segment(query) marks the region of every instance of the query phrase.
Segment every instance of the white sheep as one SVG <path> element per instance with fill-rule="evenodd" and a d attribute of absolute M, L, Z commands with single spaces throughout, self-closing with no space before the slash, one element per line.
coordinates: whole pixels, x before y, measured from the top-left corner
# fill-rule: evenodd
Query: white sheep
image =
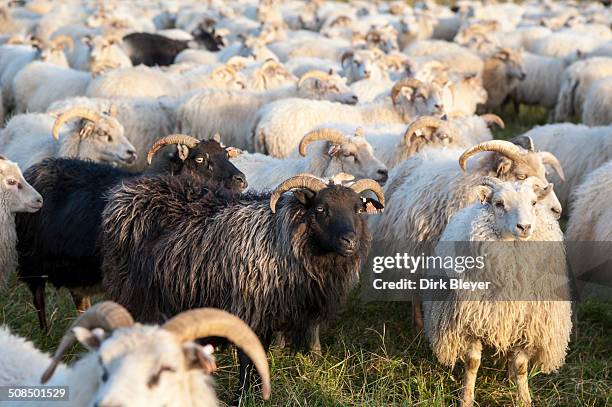
<path fill-rule="evenodd" d="M 569 242 L 585 241 L 602 242 L 607 242 L 612 241 L 612 228 L 609 223 L 612 216 L 610 202 L 612 190 L 612 161 L 609 161 L 584 177 L 584 181 L 577 187 L 573 193 L 573 198 L 571 203 L 572 213 L 568 223 L 566 235 Z M 583 249 L 587 246 L 581 246 Z"/>
<path fill-rule="evenodd" d="M 372 179 L 382 184 L 387 181 L 388 173 L 386 166 L 375 157 L 372 148 L 361 133 L 357 132 L 352 136 L 348 136 L 337 130 L 328 128 L 314 130 L 302 138 L 298 150 L 301 157 L 280 159 L 257 153 L 253 154 L 243 153 L 232 159 L 232 163 L 246 175 L 249 185 L 249 189 L 256 190 L 273 189 L 288 176 L 296 175 L 300 173 L 308 173 L 323 178 L 330 178 L 340 173 L 349 173 L 357 179 L 363 178 Z"/>
<path fill-rule="evenodd" d="M 79 108 L 74 108 L 56 117 L 49 114 L 27 114 L 14 116 L 0 132 L 0 152 L 13 158 L 24 169 L 49 157 L 76 157 L 101 162 L 123 165 L 130 165 L 136 160 L 136 153 L 133 146 L 124 136 L 124 129 L 114 116 L 116 113 L 113 108 L 109 114 L 100 114 L 89 109 Z M 66 126 L 66 130 L 61 131 L 63 126 L 76 119 L 80 120 Z"/>
<path fill-rule="evenodd" d="M 565 182 L 561 182 L 557 175 L 551 174 L 549 179 L 554 183 L 557 195 L 563 207 L 567 209 L 571 208 L 570 201 L 570 194 L 583 180 L 586 175 L 612 158 L 612 126 L 598 127 L 589 127 L 580 124 L 562 123 L 535 127 L 523 135 L 532 138 L 536 148 L 550 152 L 557 157 L 564 170 Z"/>
<path fill-rule="evenodd" d="M 41 386 L 60 386 L 68 388 L 68 397 L 62 405 L 80 407 L 95 405 L 168 406 L 186 406 L 215 407 L 219 405 L 211 375 L 216 369 L 212 346 L 197 344 L 196 339 L 215 336 L 224 338 L 232 342 L 252 360 L 262 379 L 262 393 L 264 400 L 270 397 L 269 369 L 265 352 L 257 337 L 247 325 L 238 318 L 226 312 L 210 308 L 203 308 L 186 311 L 175 316 L 162 325 L 142 325 L 135 322 L 127 310 L 116 303 L 103 302 L 97 304 L 78 317 L 65 334 L 53 358 L 39 351 L 31 343 L 11 334 L 7 327 L 0 327 L 0 362 L 3 367 L 0 384 L 8 386 Z M 61 362 L 62 357 L 77 340 L 89 351 L 69 367 Z M 22 403 L 26 406 L 40 406 L 45 403 L 36 400 Z"/>
<path fill-rule="evenodd" d="M 562 122 L 569 121 L 575 116 L 581 117 L 587 93 L 594 82 L 605 77 L 612 76 L 612 58 L 602 57 L 596 57 L 585 60 L 576 62 L 570 65 L 564 72 L 561 78 L 561 83 L 557 102 L 553 116 L 553 120 L 557 122 Z"/>
<path fill-rule="evenodd" d="M 542 38 L 535 43 L 531 52 L 541 55 L 562 58 L 573 57 L 579 52 L 584 54 L 593 51 L 606 40 L 597 37 L 576 31 L 567 30 L 565 31 L 554 32 L 547 36 Z"/>
<path fill-rule="evenodd" d="M 2 286 L 9 275 L 16 270 L 18 260 L 18 256 L 16 247 L 17 243 L 17 235 L 15 227 L 15 213 L 20 212 L 27 212 L 32 213 L 37 211 L 42 207 L 43 201 L 40 195 L 24 178 L 21 171 L 16 163 L 10 161 L 3 156 L 0 156 L 0 229 L 2 232 L 0 235 L 0 286 Z"/>
<path fill-rule="evenodd" d="M 612 100 L 610 100 L 612 93 L 612 76 L 608 76 L 593 83 L 587 93 L 582 112 L 582 122 L 589 126 L 604 126 L 612 124 L 612 112 L 610 108 L 612 105 Z"/>
<path fill-rule="evenodd" d="M 392 89 L 390 98 L 377 102 L 354 106 L 349 106 L 323 101 L 317 101 L 297 99 L 286 99 L 268 104 L 258 111 L 254 122 L 255 126 L 251 134 L 253 146 L 255 151 L 278 157 L 288 156 L 299 144 L 300 134 L 305 134 L 311 130 L 325 123 L 349 123 L 359 125 L 366 125 L 370 123 L 397 123 L 408 122 L 421 115 L 444 114 L 443 95 L 447 90 L 435 84 L 426 84 L 410 77 L 396 82 Z"/>
<path fill-rule="evenodd" d="M 508 358 L 508 373 L 518 387 L 518 398 L 521 405 L 531 406 L 531 398 L 528 385 L 529 362 L 535 364 L 545 373 L 556 371 L 564 364 L 572 327 L 571 308 L 563 235 L 554 216 L 550 215 L 548 205 L 542 204 L 552 192 L 551 186 L 541 187 L 541 180 L 531 178 L 523 182 L 500 182 L 494 179 L 486 179 L 476 189 L 479 200 L 456 214 L 445 229 L 435 250 L 435 255 L 440 257 L 466 255 L 483 258 L 483 267 L 468 268 L 460 276 L 452 270 L 442 270 L 442 275 L 461 279 L 465 282 L 490 282 L 491 288 L 482 292 L 452 288 L 443 301 L 424 301 L 425 332 L 439 361 L 446 366 L 454 366 L 459 358 L 466 363 L 461 406 L 473 406 L 476 377 L 480 363 L 483 347 L 491 348 L 494 354 Z M 427 270 L 426 276 L 431 279 L 437 273 Z M 549 242 L 543 251 L 542 245 L 544 241 Z"/>
<path fill-rule="evenodd" d="M 357 102 L 357 98 L 345 84 L 344 79 L 335 74 L 330 74 L 318 71 L 313 71 L 303 75 L 297 84 L 264 92 L 250 92 L 209 89 L 193 93 L 185 97 L 177 111 L 177 128 L 180 133 L 191 134 L 200 139 L 209 139 L 216 133 L 220 134 L 224 143 L 239 148 L 253 151 L 248 138 L 253 128 L 254 117 L 259 108 L 271 102 L 281 100 L 301 100 L 293 98 L 304 98 L 353 104 Z"/>

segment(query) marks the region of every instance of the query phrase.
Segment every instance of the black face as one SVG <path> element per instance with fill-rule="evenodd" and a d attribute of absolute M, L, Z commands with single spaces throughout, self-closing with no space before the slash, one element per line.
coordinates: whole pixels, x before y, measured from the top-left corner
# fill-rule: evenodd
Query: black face
<path fill-rule="evenodd" d="M 335 252 L 345 257 L 353 255 L 359 250 L 361 237 L 366 226 L 364 216 L 366 209 L 366 205 L 371 200 L 365 200 L 351 189 L 340 186 L 330 186 L 315 194 L 307 190 L 295 192 L 296 197 L 307 206 L 315 241 L 324 252 Z"/>
<path fill-rule="evenodd" d="M 225 44 L 223 39 L 220 35 L 216 34 L 215 29 L 210 32 L 205 29 L 201 27 L 197 27 L 192 33 L 195 41 L 205 48 L 210 51 L 219 51 Z"/>

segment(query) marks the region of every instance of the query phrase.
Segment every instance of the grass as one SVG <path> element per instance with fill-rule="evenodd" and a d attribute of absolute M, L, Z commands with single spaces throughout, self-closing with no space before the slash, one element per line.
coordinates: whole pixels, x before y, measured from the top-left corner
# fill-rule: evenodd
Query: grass
<path fill-rule="evenodd" d="M 462 365 L 449 369 L 438 364 L 425 338 L 410 327 L 410 303 L 364 303 L 355 295 L 337 318 L 322 329 L 323 355 L 293 354 L 288 350 L 273 347 L 269 354 L 272 376 L 272 400 L 263 403 L 256 395 L 247 400 L 247 405 L 282 406 L 446 406 L 459 404 Z M 612 405 L 612 303 L 588 302 L 577 305 L 579 336 L 573 336 L 564 367 L 557 373 L 545 375 L 533 369 L 529 374 L 534 406 L 568 406 L 601 407 Z M 49 335 L 40 332 L 29 292 L 13 275 L 5 289 L 0 292 L 0 323 L 8 324 L 14 332 L 32 340 L 39 348 L 52 352 L 75 315 L 70 295 L 64 290 L 47 289 L 49 328 Z M 477 378 L 476 399 L 478 406 L 504 406 L 517 405 L 515 386 L 508 381 L 504 366 L 493 357 L 485 357 Z M 517 116 L 509 107 L 499 112 L 507 123 L 506 129 L 497 131 L 496 137 L 507 139 L 547 120 L 547 112 L 543 109 L 522 106 Z M 237 359 L 231 350 L 218 353 L 217 389 L 222 400 L 230 400 L 237 378 Z M 72 358 L 83 349 L 76 347 L 68 358 Z"/>

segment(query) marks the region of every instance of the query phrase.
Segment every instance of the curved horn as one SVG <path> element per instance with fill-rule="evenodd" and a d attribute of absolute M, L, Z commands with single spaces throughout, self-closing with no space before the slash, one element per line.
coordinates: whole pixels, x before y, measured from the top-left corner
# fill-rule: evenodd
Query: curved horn
<path fill-rule="evenodd" d="M 563 170 L 561 164 L 557 158 L 551 153 L 546 151 L 541 151 L 537 153 L 541 158 L 545 165 L 550 165 L 557 173 L 559 177 L 562 181 L 565 181 L 564 171 Z"/>
<path fill-rule="evenodd" d="M 421 86 L 423 83 L 417 79 L 413 78 L 403 78 L 395 83 L 392 88 L 391 91 L 391 95 L 392 101 L 394 101 L 401 90 L 402 88 L 407 86 L 415 88 Z"/>
<path fill-rule="evenodd" d="M 52 134 L 55 139 L 59 141 L 59 132 L 62 126 L 68 121 L 76 117 L 83 118 L 91 121 L 97 123 L 102 117 L 99 113 L 89 108 L 76 107 L 66 111 L 58 116 L 55 121 L 52 130 Z"/>
<path fill-rule="evenodd" d="M 350 188 L 359 194 L 367 190 L 372 191 L 378 198 L 380 203 L 384 206 L 385 204 L 385 199 L 383 191 L 380 185 L 376 181 L 369 179 L 361 179 L 354 183 Z"/>
<path fill-rule="evenodd" d="M 521 148 L 507 141 L 501 140 L 493 140 L 480 143 L 466 150 L 459 158 L 459 165 L 462 170 L 466 170 L 466 165 L 468 158 L 480 152 L 489 151 L 494 151 L 499 153 L 514 161 L 521 161 L 521 156 L 524 152 Z"/>
<path fill-rule="evenodd" d="M 74 44 L 73 40 L 70 36 L 66 35 L 58 35 L 51 40 L 50 43 L 54 46 L 66 45 L 71 52 L 74 48 Z"/>
<path fill-rule="evenodd" d="M 277 61 L 271 58 L 269 58 L 261 65 L 260 69 L 265 70 L 272 68 L 282 68 L 282 65 Z"/>
<path fill-rule="evenodd" d="M 194 148 L 200 141 L 193 137 L 188 135 L 180 134 L 173 134 L 162 138 L 156 141 L 152 146 L 149 151 L 147 155 L 147 161 L 148 165 L 150 165 L 155 154 L 163 147 L 167 145 L 176 144 L 181 144 L 186 146 L 190 149 Z"/>
<path fill-rule="evenodd" d="M 453 137 L 457 137 L 457 131 L 455 127 L 450 125 L 449 122 L 440 119 L 432 116 L 423 116 L 416 120 L 411 123 L 405 132 L 403 138 L 405 146 L 410 144 L 411 136 L 420 129 L 428 127 L 436 129 L 436 130 L 442 128 L 449 136 Z"/>
<path fill-rule="evenodd" d="M 222 337 L 227 339 L 244 352 L 254 364 L 261 378 L 262 384 L 262 395 L 265 400 L 269 399 L 271 390 L 269 368 L 266 353 L 258 338 L 248 325 L 239 318 L 225 311 L 211 308 L 202 308 L 182 312 L 165 323 L 162 328 L 174 334 L 180 343 L 206 337 Z"/>
<path fill-rule="evenodd" d="M 217 67 L 211 72 L 211 76 L 217 75 L 218 74 L 224 71 L 227 71 L 230 75 L 235 76 L 237 75 L 237 73 L 233 67 L 229 65 L 222 65 Z"/>
<path fill-rule="evenodd" d="M 276 213 L 276 203 L 284 193 L 294 188 L 306 188 L 316 193 L 325 188 L 326 186 L 325 182 L 309 174 L 300 174 L 284 181 L 275 189 L 270 198 L 270 206 L 272 213 Z"/>
<path fill-rule="evenodd" d="M 117 328 L 133 326 L 134 321 L 131 315 L 123 306 L 111 301 L 105 301 L 94 305 L 76 319 L 64 335 L 55 353 L 49 366 L 42 375 L 41 380 L 42 384 L 46 383 L 52 376 L 55 370 L 61 361 L 64 354 L 73 345 L 76 340 L 73 330 L 76 327 L 81 327 L 89 329 L 97 328 L 101 328 L 106 331 L 112 331 Z"/>
<path fill-rule="evenodd" d="M 495 124 L 501 128 L 501 129 L 505 129 L 505 124 L 502 118 L 496 114 L 488 113 L 489 114 L 485 114 L 478 116 L 482 119 L 487 123 L 488 127 L 489 127 L 493 124 Z"/>
<path fill-rule="evenodd" d="M 314 78 L 324 80 L 329 80 L 331 75 L 327 73 L 322 71 L 316 70 L 312 70 L 303 74 L 300 78 L 297 85 L 299 88 L 307 79 Z"/>
<path fill-rule="evenodd" d="M 338 130 L 329 128 L 324 128 L 322 129 L 314 130 L 308 133 L 304 136 L 300 142 L 299 147 L 299 153 L 302 157 L 306 155 L 306 150 L 308 145 L 313 142 L 319 140 L 326 140 L 332 143 L 336 144 L 340 144 L 345 143 L 348 139 L 343 133 Z"/>

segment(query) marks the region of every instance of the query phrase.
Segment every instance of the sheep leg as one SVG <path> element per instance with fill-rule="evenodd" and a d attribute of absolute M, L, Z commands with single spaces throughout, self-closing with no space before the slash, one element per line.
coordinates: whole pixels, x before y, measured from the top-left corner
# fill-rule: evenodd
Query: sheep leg
<path fill-rule="evenodd" d="M 465 373 L 464 377 L 462 401 L 461 406 L 464 407 L 472 407 L 474 403 L 475 384 L 478 370 L 480 365 L 482 348 L 482 343 L 478 340 L 474 340 L 469 345 L 465 361 Z"/>
<path fill-rule="evenodd" d="M 253 365 L 251 361 L 246 354 L 244 354 L 239 348 L 238 352 L 239 366 L 240 364 L 239 373 L 239 383 L 237 391 L 231 405 L 237 407 L 242 405 L 243 398 L 249 390 L 251 382 L 252 370 Z"/>
<path fill-rule="evenodd" d="M 524 407 L 531 406 L 531 398 L 528 385 L 528 365 L 529 359 L 527 355 L 524 351 L 517 351 L 509 364 L 509 370 L 513 380 L 517 386 L 518 394 L 520 405 Z"/>
<path fill-rule="evenodd" d="M 312 334 L 312 341 L 311 339 L 312 347 L 312 352 L 318 355 L 322 355 L 321 354 L 320 331 L 320 324 L 316 324 Z"/>
<path fill-rule="evenodd" d="M 90 297 L 81 295 L 73 291 L 70 291 L 73 301 L 77 310 L 78 314 L 80 314 L 84 313 L 87 309 L 91 307 L 91 304 Z"/>
<path fill-rule="evenodd" d="M 43 332 L 48 332 L 48 327 L 46 318 L 45 295 L 45 286 L 44 282 L 30 289 L 33 291 L 33 297 L 34 305 L 36 309 L 40 327 Z"/>
<path fill-rule="evenodd" d="M 418 331 L 422 331 L 424 327 L 424 324 L 421 304 L 420 297 L 416 294 L 415 294 L 412 301 L 412 324 Z"/>

